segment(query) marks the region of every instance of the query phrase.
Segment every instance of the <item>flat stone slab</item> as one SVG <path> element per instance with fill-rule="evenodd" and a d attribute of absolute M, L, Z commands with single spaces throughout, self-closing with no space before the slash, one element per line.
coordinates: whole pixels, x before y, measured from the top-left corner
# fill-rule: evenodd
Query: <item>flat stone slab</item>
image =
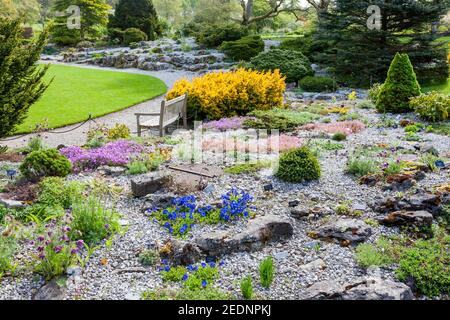
<path fill-rule="evenodd" d="M 362 221 L 354 219 L 339 219 L 339 220 L 328 223 L 324 225 L 317 230 L 311 233 L 311 237 L 327 240 L 334 241 L 338 241 L 342 245 L 351 245 L 363 242 L 373 233 L 371 227 Z"/>
<path fill-rule="evenodd" d="M 267 215 L 256 218 L 248 223 L 246 230 L 237 234 L 233 234 L 227 231 L 218 231 L 207 234 L 197 240 L 196 242 L 201 251 L 213 256 L 227 254 L 240 251 L 253 251 L 261 249 L 265 245 L 270 242 L 291 238 L 293 234 L 293 228 L 290 222 L 286 219 L 272 215 Z"/>
<path fill-rule="evenodd" d="M 22 208 L 26 206 L 23 202 L 9 199 L 2 198 L 1 193 L 0 196 L 0 205 L 2 205 L 9 209 L 17 209 Z"/>
<path fill-rule="evenodd" d="M 413 225 L 422 227 L 423 226 L 427 227 L 431 227 L 433 219 L 433 215 L 426 211 L 397 211 L 389 214 L 385 217 L 379 220 L 381 224 L 390 226 L 394 226 Z"/>
<path fill-rule="evenodd" d="M 131 180 L 131 186 L 132 192 L 135 197 L 143 197 L 149 194 L 152 194 L 164 188 L 164 186 L 168 184 L 171 180 L 170 176 L 167 172 L 161 171 L 156 172 L 148 174 Z"/>

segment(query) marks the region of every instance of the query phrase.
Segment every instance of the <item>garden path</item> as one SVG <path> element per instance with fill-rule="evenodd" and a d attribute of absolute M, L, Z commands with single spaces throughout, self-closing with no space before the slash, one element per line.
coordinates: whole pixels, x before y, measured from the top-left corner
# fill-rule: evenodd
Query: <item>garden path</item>
<path fill-rule="evenodd" d="M 70 125 L 53 130 L 56 132 L 67 132 L 58 134 L 52 133 L 47 133 L 43 134 L 44 142 L 47 147 L 56 147 L 59 145 L 81 145 L 85 143 L 86 139 L 86 134 L 90 127 L 95 126 L 95 122 L 107 125 L 112 126 L 117 123 L 126 124 L 134 133 L 136 130 L 136 118 L 134 114 L 140 112 L 159 112 L 160 103 L 164 97 L 160 96 L 148 101 L 136 105 L 126 109 L 97 118 L 78 128 L 79 124 Z M 198 73 L 182 71 L 148 71 L 136 69 L 119 69 L 86 65 L 59 63 L 60 64 L 68 65 L 82 68 L 86 68 L 138 74 L 143 74 L 156 77 L 164 81 L 168 88 L 171 88 L 178 79 L 184 78 L 191 79 L 199 74 Z M 29 140 L 34 134 L 29 134 L 19 137 L 12 137 L 8 138 L 4 141 L 0 140 L 0 145 L 5 145 L 11 148 L 16 148 L 25 146 Z"/>

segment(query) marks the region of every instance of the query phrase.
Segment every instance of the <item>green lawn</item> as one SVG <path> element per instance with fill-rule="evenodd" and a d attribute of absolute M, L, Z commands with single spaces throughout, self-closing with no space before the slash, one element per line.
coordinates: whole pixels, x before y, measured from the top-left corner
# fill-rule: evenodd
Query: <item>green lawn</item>
<path fill-rule="evenodd" d="M 422 91 L 424 92 L 435 91 L 439 91 L 442 93 L 450 94 L 450 80 L 449 78 L 446 84 L 435 85 L 426 87 L 424 87 Z"/>
<path fill-rule="evenodd" d="M 31 107 L 24 123 L 18 127 L 17 133 L 23 133 L 30 132 L 35 125 L 46 119 L 50 128 L 55 128 L 84 121 L 91 113 L 93 117 L 97 117 L 127 108 L 165 93 L 167 88 L 163 81 L 150 76 L 110 71 L 98 70 L 67 66 L 59 65 L 51 65 L 45 77 L 46 82 L 54 77 L 53 82 L 38 102 Z"/>

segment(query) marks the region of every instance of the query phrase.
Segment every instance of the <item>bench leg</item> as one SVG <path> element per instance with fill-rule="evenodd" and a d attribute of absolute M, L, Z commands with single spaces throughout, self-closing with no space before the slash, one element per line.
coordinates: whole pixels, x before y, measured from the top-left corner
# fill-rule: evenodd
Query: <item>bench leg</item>
<path fill-rule="evenodd" d="M 137 133 L 138 137 L 141 137 L 141 128 L 139 125 L 137 128 Z"/>
<path fill-rule="evenodd" d="M 159 132 L 160 131 L 159 133 L 161 138 L 162 137 L 164 136 L 164 131 L 165 129 L 164 128 L 160 128 Z"/>

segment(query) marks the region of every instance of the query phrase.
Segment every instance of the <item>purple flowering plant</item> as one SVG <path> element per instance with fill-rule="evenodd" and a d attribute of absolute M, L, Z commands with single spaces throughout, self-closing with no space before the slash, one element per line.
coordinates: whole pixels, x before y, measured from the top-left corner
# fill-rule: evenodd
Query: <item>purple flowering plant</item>
<path fill-rule="evenodd" d="M 239 129 L 243 127 L 243 123 L 247 120 L 252 120 L 256 118 L 252 117 L 248 117 L 244 116 L 245 117 L 235 116 L 237 117 L 227 118 L 223 118 L 219 120 L 211 121 L 204 124 L 203 125 L 203 129 L 210 130 L 224 131 L 229 130 L 234 130 Z"/>
<path fill-rule="evenodd" d="M 134 157 L 140 154 L 144 151 L 144 146 L 132 141 L 124 140 L 117 140 L 97 148 L 87 149 L 76 146 L 71 146 L 61 149 L 60 153 L 67 157 L 72 163 L 74 172 L 80 172 L 86 170 L 93 170 L 103 165 L 124 166 Z"/>
<path fill-rule="evenodd" d="M 231 222 L 243 218 L 245 219 L 251 217 L 255 208 L 249 204 L 254 200 L 252 196 L 244 190 L 239 190 L 234 188 L 230 191 L 222 196 L 222 205 L 220 208 L 209 205 L 201 206 L 197 205 L 195 196 L 191 195 L 174 199 L 171 206 L 164 209 L 154 208 L 147 210 L 147 214 L 151 215 L 153 219 L 166 229 L 169 233 L 179 237 L 185 237 L 195 224 L 216 224 L 222 222 Z"/>
<path fill-rule="evenodd" d="M 72 230 L 68 224 L 57 224 L 56 221 L 52 221 L 44 226 L 43 232 L 34 239 L 29 241 L 29 244 L 33 247 L 33 251 L 32 255 L 35 260 L 34 267 L 34 271 L 49 280 L 65 273 L 66 269 L 77 262 L 77 256 L 82 248 L 78 242 L 71 241 L 68 233 Z M 70 216 L 66 214 L 65 221 L 70 220 Z"/>

